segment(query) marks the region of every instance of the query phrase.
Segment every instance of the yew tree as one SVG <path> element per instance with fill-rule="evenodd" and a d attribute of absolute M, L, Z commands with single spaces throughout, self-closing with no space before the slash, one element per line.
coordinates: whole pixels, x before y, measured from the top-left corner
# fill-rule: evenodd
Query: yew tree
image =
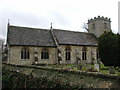
<path fill-rule="evenodd" d="M 118 65 L 116 66 L 120 67 L 120 34 L 117 34 L 118 40 Z"/>
<path fill-rule="evenodd" d="M 119 66 L 120 63 L 119 62 L 120 59 L 118 59 L 119 55 L 118 50 L 119 45 L 118 44 L 118 36 L 120 35 L 112 33 L 112 31 L 108 32 L 106 32 L 99 37 L 98 40 L 98 44 L 99 56 L 102 63 L 106 66 L 115 66 L 115 67 Z"/>

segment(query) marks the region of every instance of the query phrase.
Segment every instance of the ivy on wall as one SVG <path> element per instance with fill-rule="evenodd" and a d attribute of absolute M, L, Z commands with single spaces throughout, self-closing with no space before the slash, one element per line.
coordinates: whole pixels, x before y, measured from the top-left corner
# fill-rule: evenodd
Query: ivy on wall
<path fill-rule="evenodd" d="M 53 79 L 53 81 L 45 78 L 45 77 L 40 78 L 36 78 L 31 75 L 27 76 L 29 75 L 26 75 L 19 73 L 3 69 L 2 78 L 2 88 L 13 88 L 11 89 L 16 88 L 63 88 L 61 89 L 70 88 L 68 89 L 72 88 L 77 89 L 84 87 L 85 86 L 76 86 L 78 85 L 71 86 L 68 84 L 64 83 L 60 83 L 60 80 L 56 81 L 58 80 L 54 81 Z"/>

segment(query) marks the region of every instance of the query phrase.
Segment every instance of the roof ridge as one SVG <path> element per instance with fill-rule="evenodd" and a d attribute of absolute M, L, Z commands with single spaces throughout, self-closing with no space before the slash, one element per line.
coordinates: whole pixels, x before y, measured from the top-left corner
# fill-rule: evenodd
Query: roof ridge
<path fill-rule="evenodd" d="M 30 29 L 39 30 L 43 30 L 50 31 L 50 29 L 38 28 L 31 27 L 21 26 L 9 25 L 9 27 L 13 27 L 22 28 Z M 87 32 L 74 31 L 62 29 L 53 29 L 55 32 L 55 30 L 68 32 L 81 33 L 94 35 L 94 34 Z"/>
<path fill-rule="evenodd" d="M 55 32 L 55 30 L 62 31 L 70 32 L 81 33 L 90 34 L 95 35 L 93 34 L 88 32 L 84 32 L 74 31 L 61 29 L 53 29 Z"/>
<path fill-rule="evenodd" d="M 48 30 L 49 32 L 49 29 L 39 28 L 29 27 L 25 26 L 21 26 L 9 25 L 9 27 L 13 27 L 22 28 L 30 29 L 39 30 Z"/>

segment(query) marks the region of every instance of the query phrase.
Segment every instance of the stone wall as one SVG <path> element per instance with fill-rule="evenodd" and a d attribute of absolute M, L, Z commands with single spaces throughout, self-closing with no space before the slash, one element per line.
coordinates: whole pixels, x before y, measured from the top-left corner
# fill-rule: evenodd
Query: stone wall
<path fill-rule="evenodd" d="M 21 59 L 21 51 L 24 46 L 11 46 L 9 47 L 8 58 L 9 56 L 7 63 L 21 65 L 29 65 L 33 64 L 35 60 L 35 52 L 37 52 L 37 56 L 36 57 L 38 57 L 38 63 L 45 64 L 56 64 L 57 63 L 56 59 L 57 61 L 56 52 L 56 48 L 51 47 L 47 47 L 47 48 L 49 52 L 49 59 L 43 60 L 45 59 L 41 59 L 41 50 L 45 47 L 33 47 L 27 46 L 28 49 L 29 47 L 30 59 Z"/>
<path fill-rule="evenodd" d="M 25 66 L 15 65 L 3 64 L 2 66 L 4 69 L 20 73 L 27 75 L 32 75 L 34 77 L 39 79 L 40 78 L 44 78 L 48 80 L 49 81 L 53 81 L 57 83 L 61 84 L 61 83 L 65 85 L 76 86 L 80 87 L 81 88 L 120 88 L 120 80 L 119 82 L 120 78 L 118 76 L 108 75 L 99 74 L 99 73 L 82 72 L 78 70 L 74 71 L 75 70 L 67 70 L 54 68 L 50 68 L 37 66 Z"/>
<path fill-rule="evenodd" d="M 96 51 L 97 47 L 90 46 L 86 46 L 87 48 L 87 60 L 82 60 L 82 48 L 85 46 L 70 46 L 71 48 L 71 60 L 70 61 L 66 61 L 65 58 L 65 50 L 68 45 L 60 45 L 59 48 L 61 52 L 61 55 L 62 59 L 61 64 L 73 64 L 77 63 L 77 56 L 80 58 L 83 64 L 91 64 L 91 51 L 93 54 L 93 56 L 95 59 L 94 63 L 96 63 L 97 58 L 96 57 Z"/>
<path fill-rule="evenodd" d="M 21 59 L 21 51 L 24 46 L 10 46 L 8 54 L 8 58 L 7 63 L 21 65 L 29 65 L 34 64 L 35 60 L 35 56 L 36 57 L 38 58 L 38 63 L 41 64 L 56 64 L 58 63 L 57 59 L 58 60 L 57 48 L 49 47 L 45 47 L 48 49 L 49 53 L 49 59 L 41 59 L 41 52 L 44 47 L 37 47 L 25 46 L 29 49 L 30 53 L 30 59 Z M 92 60 L 91 62 L 92 58 L 91 60 L 91 51 L 95 60 L 94 59 L 94 63 L 96 63 L 96 51 L 97 47 L 90 46 L 86 46 L 87 48 L 87 52 L 86 50 L 87 54 L 87 60 L 82 60 L 82 50 L 83 46 L 70 46 L 71 48 L 71 60 L 66 60 L 65 58 L 66 52 L 65 50 L 68 45 L 60 45 L 59 48 L 61 52 L 62 62 L 61 60 L 60 64 L 75 64 L 79 62 L 77 62 L 77 58 L 78 56 L 81 60 L 81 63 L 84 64 L 91 64 Z M 37 52 L 37 54 L 34 53 Z"/>
<path fill-rule="evenodd" d="M 89 29 L 89 33 L 93 33 L 96 37 L 98 37 L 105 32 L 104 31 L 110 31 L 111 30 L 111 22 L 110 19 L 107 18 L 107 17 L 105 18 L 105 17 L 100 17 L 99 15 L 98 17 L 94 17 L 95 18 L 88 21 L 88 29 Z M 93 24 L 94 24 L 94 28 L 93 28 Z M 106 24 L 106 26 L 105 25 Z M 106 27 L 106 28 L 105 28 Z"/>

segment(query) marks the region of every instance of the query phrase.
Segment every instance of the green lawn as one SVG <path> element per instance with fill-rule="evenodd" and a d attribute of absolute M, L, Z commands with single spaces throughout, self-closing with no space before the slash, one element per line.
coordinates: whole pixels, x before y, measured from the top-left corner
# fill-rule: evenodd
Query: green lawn
<path fill-rule="evenodd" d="M 69 64 L 67 65 L 47 65 L 47 67 L 58 68 L 68 69 L 79 70 L 78 68 L 79 66 L 75 64 Z M 100 67 L 100 73 L 105 74 L 109 74 L 109 70 L 107 69 L 110 67 L 105 67 L 104 64 L 101 64 Z M 82 71 L 87 71 L 89 69 L 87 68 L 93 67 L 94 69 L 94 65 L 82 65 Z M 115 75 L 119 75 L 118 74 L 120 75 L 120 71 L 119 73 L 118 70 L 115 70 Z"/>

